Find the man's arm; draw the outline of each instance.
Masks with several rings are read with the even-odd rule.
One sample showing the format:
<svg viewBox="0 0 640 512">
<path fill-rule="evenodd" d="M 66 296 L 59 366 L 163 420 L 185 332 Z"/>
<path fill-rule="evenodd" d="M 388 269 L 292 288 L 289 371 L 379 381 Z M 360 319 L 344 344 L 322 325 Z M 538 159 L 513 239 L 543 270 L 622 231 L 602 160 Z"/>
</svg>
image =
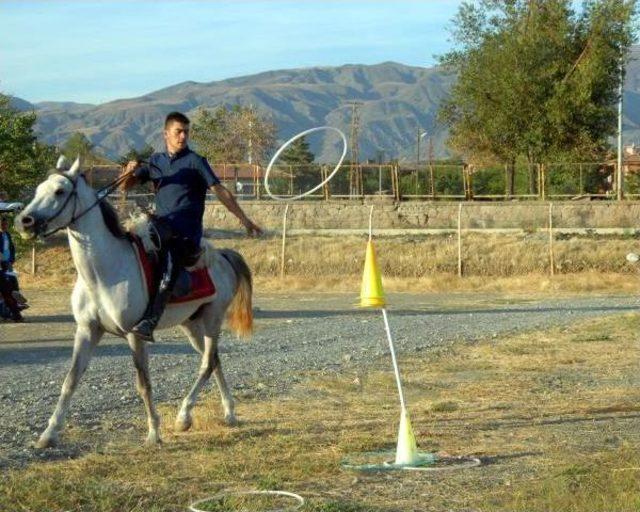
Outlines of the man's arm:
<svg viewBox="0 0 640 512">
<path fill-rule="evenodd" d="M 219 183 L 211 186 L 211 190 L 215 193 L 217 197 L 223 205 L 237 217 L 246 229 L 249 236 L 259 236 L 263 233 L 262 229 L 250 220 L 243 211 L 236 200 L 233 194 L 225 187 Z"/>
</svg>

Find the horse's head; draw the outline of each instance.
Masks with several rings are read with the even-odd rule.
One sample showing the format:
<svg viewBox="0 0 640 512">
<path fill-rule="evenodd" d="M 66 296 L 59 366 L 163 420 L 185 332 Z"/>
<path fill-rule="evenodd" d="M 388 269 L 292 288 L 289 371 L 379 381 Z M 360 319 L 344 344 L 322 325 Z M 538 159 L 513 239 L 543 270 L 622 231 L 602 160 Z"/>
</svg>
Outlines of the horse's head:
<svg viewBox="0 0 640 512">
<path fill-rule="evenodd" d="M 56 168 L 50 171 L 48 178 L 37 187 L 34 198 L 15 219 L 15 228 L 23 238 L 31 238 L 49 233 L 67 226 L 72 222 L 74 211 L 77 207 L 77 190 L 80 177 L 80 162 L 77 158 L 72 166 L 66 171 L 66 159 L 62 155 L 56 164 Z"/>
</svg>

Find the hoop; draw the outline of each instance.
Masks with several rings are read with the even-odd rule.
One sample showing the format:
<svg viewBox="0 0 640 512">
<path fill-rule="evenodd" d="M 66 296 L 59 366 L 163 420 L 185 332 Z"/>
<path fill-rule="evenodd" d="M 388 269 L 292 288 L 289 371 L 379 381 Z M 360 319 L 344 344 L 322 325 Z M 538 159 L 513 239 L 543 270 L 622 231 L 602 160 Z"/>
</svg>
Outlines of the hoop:
<svg viewBox="0 0 640 512">
<path fill-rule="evenodd" d="M 205 512 L 204 510 L 197 508 L 198 505 L 215 500 L 219 500 L 225 497 L 238 496 L 265 495 L 287 497 L 298 503 L 290 507 L 275 509 L 271 509 L 265 512 L 293 512 L 299 510 L 304 504 L 306 500 L 297 494 L 285 491 L 269 490 L 255 490 L 253 491 L 237 491 L 225 492 L 214 495 L 207 498 L 201 499 L 190 504 L 189 509 L 190 512 Z"/>
<path fill-rule="evenodd" d="M 322 126 L 306 130 L 298 134 L 291 138 L 281 146 L 272 158 L 267 167 L 264 178 L 264 184 L 267 194 L 273 199 L 279 201 L 292 201 L 300 199 L 309 195 L 321 188 L 331 180 L 338 171 L 346 155 L 347 149 L 347 140 L 345 134 L 337 128 L 330 126 Z M 275 195 L 271 192 L 268 181 L 270 172 L 274 163 L 285 149 L 294 141 L 309 134 L 321 130 L 329 130 L 338 133 L 342 139 L 343 143 L 343 151 L 338 163 L 330 175 L 319 184 L 304 193 L 291 197 L 286 197 Z"/>
</svg>

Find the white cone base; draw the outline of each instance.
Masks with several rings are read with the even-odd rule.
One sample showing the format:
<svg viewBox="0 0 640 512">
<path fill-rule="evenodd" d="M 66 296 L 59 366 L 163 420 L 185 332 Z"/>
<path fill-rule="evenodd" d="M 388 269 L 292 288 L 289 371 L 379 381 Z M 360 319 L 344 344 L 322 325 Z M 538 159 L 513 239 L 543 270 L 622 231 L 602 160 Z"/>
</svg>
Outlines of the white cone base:
<svg viewBox="0 0 640 512">
<path fill-rule="evenodd" d="M 481 465 L 481 460 L 475 457 L 455 456 L 441 456 L 433 453 L 425 452 L 417 452 L 418 461 L 414 464 L 395 464 L 393 457 L 396 455 L 394 451 L 386 450 L 388 451 L 366 452 L 347 457 L 341 462 L 342 469 L 365 472 L 405 470 L 433 472 L 472 468 Z"/>
</svg>

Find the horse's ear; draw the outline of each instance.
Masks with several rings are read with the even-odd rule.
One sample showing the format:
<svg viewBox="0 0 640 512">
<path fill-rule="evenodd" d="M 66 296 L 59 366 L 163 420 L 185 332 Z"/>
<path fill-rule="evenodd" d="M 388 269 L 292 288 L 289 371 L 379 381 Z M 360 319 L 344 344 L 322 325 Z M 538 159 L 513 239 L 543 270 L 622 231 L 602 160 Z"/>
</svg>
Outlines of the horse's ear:
<svg viewBox="0 0 640 512">
<path fill-rule="evenodd" d="M 67 173 L 70 177 L 76 177 L 79 175 L 80 167 L 80 157 L 78 156 Z"/>
<path fill-rule="evenodd" d="M 68 169 L 68 161 L 64 155 L 60 155 L 60 156 L 57 161 L 55 168 L 56 170 L 60 171 Z"/>
</svg>

